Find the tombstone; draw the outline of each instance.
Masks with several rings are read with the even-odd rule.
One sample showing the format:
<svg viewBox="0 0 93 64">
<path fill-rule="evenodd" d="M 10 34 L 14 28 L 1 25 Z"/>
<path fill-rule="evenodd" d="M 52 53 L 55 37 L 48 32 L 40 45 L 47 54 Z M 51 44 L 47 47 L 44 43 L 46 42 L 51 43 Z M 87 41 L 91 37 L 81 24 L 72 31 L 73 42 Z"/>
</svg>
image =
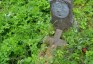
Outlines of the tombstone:
<svg viewBox="0 0 93 64">
<path fill-rule="evenodd" d="M 51 15 L 52 18 L 51 21 L 54 26 L 55 29 L 66 30 L 71 26 L 72 26 L 73 21 L 72 8 L 72 0 L 50 0 L 50 3 Z"/>
<path fill-rule="evenodd" d="M 46 61 L 46 63 L 44 64 L 48 64 L 48 60 L 47 59 L 49 59 L 53 57 L 53 53 L 54 49 L 55 49 L 60 46 L 64 46 L 63 47 L 67 46 L 67 44 L 65 40 L 60 39 L 61 35 L 63 31 L 68 29 L 68 28 L 72 26 L 73 21 L 72 10 L 72 0 L 50 0 L 50 4 L 51 14 L 52 17 L 51 21 L 54 26 L 55 30 L 55 32 L 54 36 L 50 37 L 51 36 L 46 36 L 43 41 L 43 43 L 49 44 L 49 46 L 46 51 L 45 53 L 44 51 L 45 55 L 43 56 L 47 57 Z"/>
</svg>

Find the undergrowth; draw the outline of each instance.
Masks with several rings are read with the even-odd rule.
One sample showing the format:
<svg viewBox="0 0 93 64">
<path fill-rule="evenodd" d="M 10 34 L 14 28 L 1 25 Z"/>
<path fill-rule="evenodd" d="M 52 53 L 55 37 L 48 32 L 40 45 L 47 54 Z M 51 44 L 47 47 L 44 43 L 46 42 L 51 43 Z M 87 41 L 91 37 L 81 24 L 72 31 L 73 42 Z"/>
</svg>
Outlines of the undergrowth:
<svg viewBox="0 0 93 64">
<path fill-rule="evenodd" d="M 53 35 L 54 33 L 54 31 L 51 23 L 50 22 L 50 6 L 48 1 L 46 0 L 0 0 L 0 64 L 37 64 L 38 58 L 39 50 L 44 48 L 45 47 L 41 47 L 42 41 L 43 38 L 47 35 Z M 93 18 L 92 20 L 93 14 L 93 1 L 91 0 L 73 0 L 73 9 L 74 21 L 77 21 L 78 25 L 78 27 L 72 27 L 67 31 L 63 33 L 62 38 L 67 41 L 68 45 L 67 47 L 61 49 L 61 48 L 55 51 L 55 55 L 53 60 L 50 60 L 50 64 L 83 64 L 81 63 L 89 64 L 93 64 L 93 44 Z M 86 52 L 84 52 L 83 53 L 82 48 L 85 48 L 86 50 Z M 43 61 L 41 61 L 41 64 L 44 64 Z"/>
</svg>

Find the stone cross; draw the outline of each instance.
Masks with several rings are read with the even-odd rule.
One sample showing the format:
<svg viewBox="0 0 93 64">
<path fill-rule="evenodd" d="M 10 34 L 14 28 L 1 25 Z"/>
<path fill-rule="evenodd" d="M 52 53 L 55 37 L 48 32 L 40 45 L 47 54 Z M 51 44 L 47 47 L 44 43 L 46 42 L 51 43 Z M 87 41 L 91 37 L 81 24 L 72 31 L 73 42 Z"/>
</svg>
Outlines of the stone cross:
<svg viewBox="0 0 93 64">
<path fill-rule="evenodd" d="M 58 29 L 56 29 L 55 34 L 53 37 L 47 36 L 44 38 L 43 42 L 50 45 L 51 47 L 51 45 L 55 45 L 55 47 L 60 46 L 66 46 L 66 41 L 65 41 L 61 39 L 60 39 L 62 32 L 62 30 Z"/>
</svg>

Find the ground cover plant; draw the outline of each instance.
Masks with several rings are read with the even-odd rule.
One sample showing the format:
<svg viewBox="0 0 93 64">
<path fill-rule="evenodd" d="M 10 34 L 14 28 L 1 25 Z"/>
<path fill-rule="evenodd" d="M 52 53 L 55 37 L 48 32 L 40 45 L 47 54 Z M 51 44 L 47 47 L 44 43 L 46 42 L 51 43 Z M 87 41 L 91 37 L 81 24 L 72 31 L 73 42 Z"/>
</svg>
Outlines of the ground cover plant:
<svg viewBox="0 0 93 64">
<path fill-rule="evenodd" d="M 39 61 L 40 61 L 40 64 L 44 64 L 44 59 L 42 60 L 41 61 L 39 60 L 38 59 L 39 50 L 44 50 L 44 49 L 46 46 L 47 45 L 41 46 L 42 42 L 42 39 L 47 35 L 53 35 L 54 33 L 54 31 L 51 23 L 50 22 L 50 8 L 49 1 L 45 0 L 0 0 L 0 64 L 39 64 L 38 60 Z M 68 45 L 68 46 L 64 48 L 60 48 L 55 51 L 54 54 L 54 58 L 50 60 L 50 63 L 48 64 L 84 64 L 82 63 L 89 64 L 93 64 L 93 27 L 93 18 L 92 20 L 93 14 L 93 1 L 91 0 L 73 0 L 73 7 L 74 21 L 78 23 L 74 23 L 73 27 L 72 27 L 62 35 L 62 38 L 67 41 Z"/>
</svg>

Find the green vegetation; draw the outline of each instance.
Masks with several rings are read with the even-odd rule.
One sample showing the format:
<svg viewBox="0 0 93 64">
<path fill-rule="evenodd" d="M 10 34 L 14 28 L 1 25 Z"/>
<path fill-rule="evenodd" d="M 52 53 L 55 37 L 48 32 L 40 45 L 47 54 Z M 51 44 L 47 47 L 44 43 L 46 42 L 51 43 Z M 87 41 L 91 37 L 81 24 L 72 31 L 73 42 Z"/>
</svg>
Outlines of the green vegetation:
<svg viewBox="0 0 93 64">
<path fill-rule="evenodd" d="M 42 39 L 47 35 L 53 35 L 54 33 L 53 27 L 52 26 L 50 22 L 50 6 L 48 1 L 46 0 L 0 0 L 0 64 L 38 64 L 38 58 L 39 50 L 44 49 L 44 45 L 43 47 L 41 46 L 42 42 Z M 93 27 L 93 18 L 92 20 L 93 14 L 93 1 L 91 0 L 74 0 L 73 3 L 74 9 L 73 7 L 74 20 L 78 22 L 78 27 L 71 27 L 68 31 L 64 32 L 63 36 L 61 37 L 65 40 L 66 40 L 69 45 L 66 48 L 62 49 L 61 48 L 55 51 L 54 57 L 51 61 L 50 59 L 50 64 L 83 64 L 81 63 L 89 64 L 93 64 Z M 85 51 L 87 52 L 82 52 L 82 48 L 88 49 Z M 44 64 L 43 61 L 44 63 L 43 59 L 40 64 Z"/>
</svg>

